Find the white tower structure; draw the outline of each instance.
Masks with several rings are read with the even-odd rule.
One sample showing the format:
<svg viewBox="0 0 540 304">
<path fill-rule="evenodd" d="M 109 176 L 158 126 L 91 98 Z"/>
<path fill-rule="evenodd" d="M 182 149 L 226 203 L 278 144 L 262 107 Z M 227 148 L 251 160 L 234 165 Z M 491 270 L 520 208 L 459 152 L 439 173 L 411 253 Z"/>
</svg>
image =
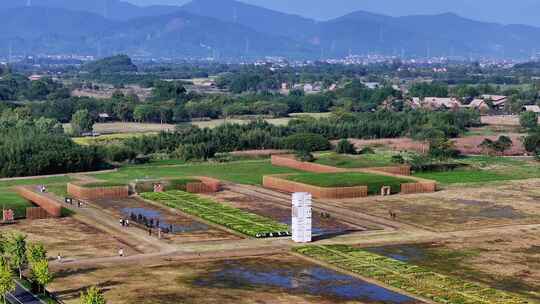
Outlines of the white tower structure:
<svg viewBox="0 0 540 304">
<path fill-rule="evenodd" d="M 292 241 L 299 243 L 307 243 L 312 241 L 312 195 L 308 193 L 293 193 L 292 198 Z"/>
</svg>

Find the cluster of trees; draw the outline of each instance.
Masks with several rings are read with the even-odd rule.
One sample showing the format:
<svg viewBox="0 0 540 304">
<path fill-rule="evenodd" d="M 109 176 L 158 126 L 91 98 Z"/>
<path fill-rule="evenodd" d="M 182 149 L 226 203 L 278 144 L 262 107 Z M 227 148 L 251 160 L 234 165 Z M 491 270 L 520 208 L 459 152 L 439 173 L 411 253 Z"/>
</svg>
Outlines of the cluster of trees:
<svg viewBox="0 0 540 304">
<path fill-rule="evenodd" d="M 27 242 L 25 235 L 19 234 L 14 234 L 7 237 L 0 235 L 0 294 L 3 298 L 5 304 L 6 302 L 6 295 L 15 290 L 14 272 L 21 280 L 23 277 L 23 273 L 27 268 L 29 272 L 29 280 L 38 285 L 38 292 L 44 292 L 45 287 L 52 282 L 53 278 L 52 274 L 49 269 L 49 264 L 47 258 L 47 253 L 43 245 L 38 243 L 35 244 Z"/>
<path fill-rule="evenodd" d="M 513 146 L 513 141 L 507 136 L 501 136 L 496 140 L 492 140 L 488 138 L 484 139 L 484 141 L 478 146 L 481 148 L 488 154 L 502 154 Z"/>
<path fill-rule="evenodd" d="M 33 120 L 14 110 L 7 110 L 0 117 L 0 177 L 27 176 L 96 170 L 110 167 L 105 163 L 102 151 L 95 147 L 84 147 L 76 144 L 63 132 L 63 128 L 56 120 L 44 118 Z"/>
<path fill-rule="evenodd" d="M 39 80 L 31 81 L 23 75 L 10 73 L 3 75 L 0 79 L 0 101 L 32 100 L 52 100 L 62 98 L 68 98 L 70 95 L 70 91 L 59 83 L 49 78 L 43 78 Z"/>
<path fill-rule="evenodd" d="M 328 118 L 317 119 L 311 118 L 301 118 L 293 120 L 286 126 L 276 126 L 260 120 L 245 125 L 235 124 L 226 124 L 215 128 L 179 127 L 173 132 L 163 132 L 157 135 L 152 135 L 127 139 L 124 144 L 136 154 L 148 155 L 154 153 L 165 153 L 185 159 L 207 159 L 219 152 L 228 152 L 237 150 L 260 149 L 290 149 L 310 152 L 318 150 L 326 150 L 330 148 L 329 140 L 345 138 L 393 138 L 421 133 L 426 130 L 432 130 L 431 134 L 425 133 L 426 138 L 441 138 L 445 140 L 450 137 L 454 137 L 465 131 L 469 127 L 479 124 L 479 115 L 469 111 L 445 112 L 399 112 L 379 111 L 374 113 L 364 113 L 350 114 L 345 117 L 336 115 Z"/>
<path fill-rule="evenodd" d="M 46 292 L 46 286 L 52 282 L 54 278 L 52 273 L 49 268 L 49 263 L 47 255 L 47 251 L 42 243 L 32 243 L 27 241 L 27 237 L 22 234 L 13 234 L 6 236 L 0 234 L 0 295 L 3 299 L 3 303 L 7 303 L 7 294 L 14 291 L 16 287 L 15 276 L 19 276 L 19 279 L 23 279 L 23 272 L 28 271 L 28 281 L 37 287 L 37 291 L 40 295 Z M 102 291 L 96 287 L 90 287 L 87 291 L 81 293 L 80 304 L 107 304 Z"/>
</svg>

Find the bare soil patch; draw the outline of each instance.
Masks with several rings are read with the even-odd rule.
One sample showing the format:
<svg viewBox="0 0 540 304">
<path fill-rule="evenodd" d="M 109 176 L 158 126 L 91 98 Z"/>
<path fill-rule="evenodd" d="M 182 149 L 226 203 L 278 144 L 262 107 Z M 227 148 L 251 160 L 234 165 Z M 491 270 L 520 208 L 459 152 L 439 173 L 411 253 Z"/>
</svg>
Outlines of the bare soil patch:
<svg viewBox="0 0 540 304">
<path fill-rule="evenodd" d="M 139 253 L 137 250 L 119 240 L 100 230 L 72 218 L 66 217 L 67 218 L 36 220 L 31 221 L 27 220 L 21 221 L 14 225 L 4 226 L 0 227 L 0 232 L 5 233 L 15 232 L 22 233 L 28 236 L 28 241 L 43 243 L 51 258 L 56 258 L 58 254 L 62 255 L 65 260 L 87 258 L 105 257 L 116 256 L 121 247 L 128 255 Z"/>
</svg>

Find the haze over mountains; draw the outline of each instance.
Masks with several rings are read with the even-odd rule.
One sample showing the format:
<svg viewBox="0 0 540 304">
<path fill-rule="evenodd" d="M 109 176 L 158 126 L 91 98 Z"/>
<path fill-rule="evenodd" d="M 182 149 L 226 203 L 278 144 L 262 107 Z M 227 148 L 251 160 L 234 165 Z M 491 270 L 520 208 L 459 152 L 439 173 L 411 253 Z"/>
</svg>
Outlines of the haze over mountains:
<svg viewBox="0 0 540 304">
<path fill-rule="evenodd" d="M 31 54 L 46 53 L 50 54 L 71 53 L 103 56 L 120 52 L 143 57 L 195 57 L 250 58 L 265 56 L 282 56 L 297 58 L 343 57 L 350 53 L 357 54 L 375 53 L 391 55 L 428 56 L 500 57 L 527 58 L 540 50 L 540 28 L 523 25 L 506 25 L 476 21 L 453 14 L 419 15 L 393 17 L 360 11 L 327 21 L 321 22 L 296 15 L 287 14 L 231 0 L 195 0 L 181 7 L 166 5 L 142 7 L 117 0 L 90 1 L 82 0 L 33 0 L 32 6 L 26 8 L 27 0 L 3 0 L 0 4 L 0 54 L 6 56 L 10 48 L 14 53 Z"/>
</svg>

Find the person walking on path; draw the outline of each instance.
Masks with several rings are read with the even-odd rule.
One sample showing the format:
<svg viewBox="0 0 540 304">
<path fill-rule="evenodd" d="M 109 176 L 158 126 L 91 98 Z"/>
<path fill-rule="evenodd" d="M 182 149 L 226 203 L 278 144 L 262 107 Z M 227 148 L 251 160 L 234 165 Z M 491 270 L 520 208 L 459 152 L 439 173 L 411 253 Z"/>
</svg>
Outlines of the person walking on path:
<svg viewBox="0 0 540 304">
<path fill-rule="evenodd" d="M 122 248 L 120 248 L 118 253 L 120 257 L 124 257 L 124 249 Z"/>
</svg>

